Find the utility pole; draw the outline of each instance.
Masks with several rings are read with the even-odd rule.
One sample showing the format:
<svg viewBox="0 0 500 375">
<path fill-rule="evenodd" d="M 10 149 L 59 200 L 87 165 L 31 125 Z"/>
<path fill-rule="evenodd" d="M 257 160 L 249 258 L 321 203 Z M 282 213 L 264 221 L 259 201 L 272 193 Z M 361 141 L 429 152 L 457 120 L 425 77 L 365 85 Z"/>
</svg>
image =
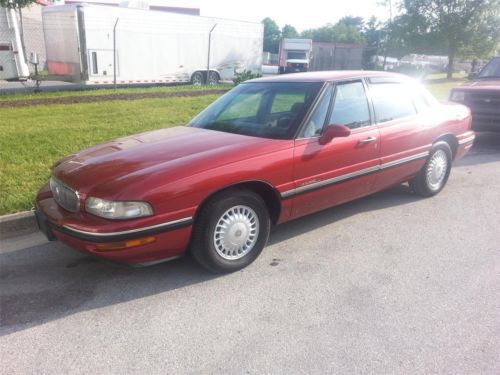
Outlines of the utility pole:
<svg viewBox="0 0 500 375">
<path fill-rule="evenodd" d="M 210 60 L 211 42 L 211 35 L 213 31 L 217 25 L 217 22 L 211 29 L 209 32 L 208 45 L 208 50 L 207 65 L 206 84 L 207 85 L 209 84 L 210 66 Z"/>
<path fill-rule="evenodd" d="M 116 65 L 116 30 L 119 19 L 120 18 L 117 18 L 114 25 L 113 32 L 113 77 L 114 89 L 116 89 L 116 76 L 117 72 Z"/>
</svg>

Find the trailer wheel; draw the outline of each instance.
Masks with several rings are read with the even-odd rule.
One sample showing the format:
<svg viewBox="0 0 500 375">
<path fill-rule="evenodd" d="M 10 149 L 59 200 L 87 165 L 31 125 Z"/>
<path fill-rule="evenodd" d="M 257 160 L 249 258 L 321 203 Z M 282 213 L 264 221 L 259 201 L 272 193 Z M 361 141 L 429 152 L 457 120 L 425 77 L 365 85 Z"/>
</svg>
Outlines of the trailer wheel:
<svg viewBox="0 0 500 375">
<path fill-rule="evenodd" d="M 208 84 L 211 85 L 217 85 L 219 82 L 219 77 L 218 73 L 214 72 L 210 72 L 209 75 Z"/>
<path fill-rule="evenodd" d="M 204 77 L 202 73 L 200 72 L 194 72 L 191 78 L 191 83 L 195 86 L 200 86 L 202 85 L 204 81 Z"/>
</svg>

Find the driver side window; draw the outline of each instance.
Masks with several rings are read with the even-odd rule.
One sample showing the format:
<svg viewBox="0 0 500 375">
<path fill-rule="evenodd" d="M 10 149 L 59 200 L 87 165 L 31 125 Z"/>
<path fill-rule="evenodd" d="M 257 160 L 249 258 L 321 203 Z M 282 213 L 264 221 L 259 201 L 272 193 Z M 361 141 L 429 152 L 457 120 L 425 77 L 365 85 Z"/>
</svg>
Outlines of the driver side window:
<svg viewBox="0 0 500 375">
<path fill-rule="evenodd" d="M 339 124 L 344 125 L 351 129 L 358 128 L 371 125 L 370 113 L 368 103 L 363 84 L 360 80 L 355 82 L 341 83 L 337 85 L 336 90 L 334 106 L 330 117 L 329 124 Z"/>
</svg>

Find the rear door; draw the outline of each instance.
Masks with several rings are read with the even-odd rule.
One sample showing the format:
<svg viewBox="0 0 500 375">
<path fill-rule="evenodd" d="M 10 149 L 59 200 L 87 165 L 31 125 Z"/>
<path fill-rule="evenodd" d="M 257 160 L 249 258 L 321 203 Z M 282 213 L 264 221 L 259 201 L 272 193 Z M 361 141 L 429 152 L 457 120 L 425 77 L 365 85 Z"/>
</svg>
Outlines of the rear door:
<svg viewBox="0 0 500 375">
<path fill-rule="evenodd" d="M 369 90 L 373 105 L 375 117 L 380 133 L 380 147 L 381 171 L 377 175 L 375 190 L 379 190 L 406 180 L 417 172 L 423 165 L 430 149 L 430 145 L 425 142 L 424 132 L 427 126 L 427 117 L 417 114 L 417 104 L 414 99 L 414 89 L 404 82 L 376 81 L 372 80 L 369 85 Z"/>
<path fill-rule="evenodd" d="M 373 123 L 372 116 L 366 94 L 366 89 L 363 80 L 354 80 L 338 83 L 325 89 L 312 114 L 306 122 L 305 126 L 295 143 L 294 160 L 294 174 L 295 190 L 285 193 L 285 196 L 294 196 L 292 216 L 296 217 L 317 211 L 370 193 L 374 182 L 374 173 L 379 169 L 379 131 Z M 324 128 L 327 124 L 343 124 L 351 129 L 351 135 L 344 138 L 335 138 L 330 142 L 324 145 L 319 144 L 319 138 Z"/>
</svg>

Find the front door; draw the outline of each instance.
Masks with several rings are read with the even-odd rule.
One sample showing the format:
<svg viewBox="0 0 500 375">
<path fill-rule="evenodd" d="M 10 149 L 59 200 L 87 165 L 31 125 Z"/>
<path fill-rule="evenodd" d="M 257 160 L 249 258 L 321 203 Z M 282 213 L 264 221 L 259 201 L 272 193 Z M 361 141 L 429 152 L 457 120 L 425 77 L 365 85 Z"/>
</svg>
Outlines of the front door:
<svg viewBox="0 0 500 375">
<path fill-rule="evenodd" d="M 294 160 L 294 176 L 295 188 L 284 195 L 293 199 L 292 217 L 301 216 L 347 201 L 369 194 L 373 190 L 374 177 L 379 168 L 379 156 L 380 140 L 378 128 L 373 125 L 372 116 L 366 95 L 364 83 L 360 80 L 337 83 L 334 87 L 327 88 L 318 102 L 315 109 L 295 143 Z M 319 138 L 324 127 L 329 124 L 341 124 L 351 128 L 351 134 L 344 138 L 336 138 L 324 145 L 319 144 Z"/>
</svg>

